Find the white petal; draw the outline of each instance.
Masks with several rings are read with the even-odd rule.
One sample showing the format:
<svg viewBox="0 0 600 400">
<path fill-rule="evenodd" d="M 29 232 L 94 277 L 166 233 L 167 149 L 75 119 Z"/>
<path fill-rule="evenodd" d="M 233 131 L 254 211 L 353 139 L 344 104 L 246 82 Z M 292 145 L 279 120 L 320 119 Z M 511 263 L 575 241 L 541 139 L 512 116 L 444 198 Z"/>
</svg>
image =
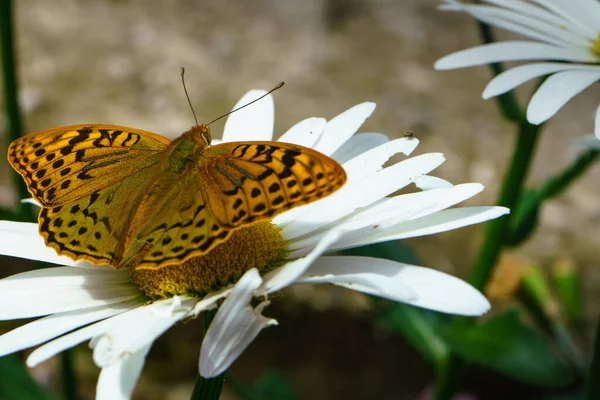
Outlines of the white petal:
<svg viewBox="0 0 600 400">
<path fill-rule="evenodd" d="M 440 178 L 428 175 L 420 177 L 415 180 L 415 184 L 419 189 L 424 190 L 429 190 L 443 188 L 449 188 L 453 186 L 453 184 L 447 181 Z"/>
<path fill-rule="evenodd" d="M 534 63 L 513 68 L 501 73 L 489 82 L 484 91 L 482 97 L 486 99 L 505 93 L 526 82 L 532 79 L 560 71 L 573 69 L 598 68 L 598 67 L 575 66 L 571 64 L 553 63 Z"/>
<path fill-rule="evenodd" d="M 572 48 L 564 48 L 538 42 L 516 41 L 505 41 L 478 46 L 453 53 L 442 58 L 437 61 L 434 66 L 437 70 L 453 69 L 506 61 L 531 60 L 555 60 L 588 62 L 597 62 L 595 56 L 589 52 L 583 50 Z"/>
<path fill-rule="evenodd" d="M 34 350 L 27 359 L 27 367 L 33 367 L 43 362 L 65 350 L 73 347 L 81 343 L 105 332 L 112 327 L 119 324 L 121 320 L 128 312 L 124 312 L 115 316 L 87 326 L 83 328 L 62 336 L 43 345 Z"/>
<path fill-rule="evenodd" d="M 338 229 L 333 229 L 326 233 L 309 253 L 305 256 L 290 262 L 270 272 L 264 277 L 264 281 L 260 288 L 254 293 L 258 296 L 264 296 L 282 289 L 291 284 L 320 256 L 325 252 L 341 237 L 343 232 Z"/>
<path fill-rule="evenodd" d="M 105 269 L 100 268 L 88 269 L 83 269 L 68 267 L 53 267 L 48 268 L 33 270 L 13 275 L 0 280 L 0 298 L 6 293 L 11 290 L 18 292 L 29 289 L 41 290 L 50 286 L 69 286 L 80 287 L 84 286 L 93 287 L 102 287 L 129 284 L 128 273 L 126 270 Z"/>
<path fill-rule="evenodd" d="M 336 221 L 334 225 L 346 230 L 342 243 L 355 240 L 363 240 L 372 236 L 377 232 L 384 232 L 390 229 L 394 229 L 410 220 L 418 219 L 455 205 L 475 195 L 483 190 L 483 185 L 476 183 L 456 185 L 449 188 L 433 189 L 429 191 L 417 192 L 383 199 L 378 203 L 357 211 L 341 221 Z M 302 239 L 296 240 L 288 245 L 289 250 L 309 248 L 319 239 L 320 235 L 314 233 Z M 294 256 L 299 255 L 295 251 Z"/>
<path fill-rule="evenodd" d="M 212 309 L 216 307 L 216 303 L 221 299 L 229 295 L 232 290 L 233 285 L 229 285 L 232 287 L 226 287 L 216 291 L 212 292 L 207 295 L 200 301 L 194 306 L 193 315 L 198 316 L 201 312 Z"/>
<path fill-rule="evenodd" d="M 344 170 L 346 171 L 348 182 L 355 182 L 365 177 L 382 169 L 384 164 L 394 155 L 400 153 L 409 156 L 419 144 L 418 138 L 400 138 L 382 144 L 359 154 L 343 164 Z"/>
<path fill-rule="evenodd" d="M 388 167 L 357 182 L 345 185 L 338 191 L 306 208 L 304 213 L 282 229 L 282 237 L 286 240 L 290 240 L 318 229 L 333 221 L 344 217 L 359 208 L 367 206 L 396 191 L 406 186 L 422 175 L 429 173 L 444 161 L 443 155 L 438 153 L 430 153 L 413 157 Z"/>
<path fill-rule="evenodd" d="M 75 269 L 67 267 L 52 268 L 37 270 L 15 275 L 0 281 L 0 320 L 26 318 L 111 304 L 136 298 L 141 294 L 137 287 L 126 281 L 126 274 L 114 271 L 83 269 Z"/>
<path fill-rule="evenodd" d="M 35 199 L 31 198 L 25 198 L 27 199 L 22 199 L 20 202 L 23 204 L 30 204 L 38 207 L 42 207 L 41 206 Z"/>
<path fill-rule="evenodd" d="M 599 105 L 596 110 L 595 114 L 594 131 L 595 136 L 600 139 L 600 105 Z"/>
<path fill-rule="evenodd" d="M 591 42 L 587 38 L 563 28 L 564 24 L 560 24 L 548 23 L 536 16 L 531 16 L 518 12 L 507 9 L 491 6 L 481 5 L 464 5 L 463 8 L 468 10 L 473 16 L 483 22 L 530 38 L 564 47 L 573 46 L 583 48 L 589 48 Z"/>
<path fill-rule="evenodd" d="M 354 247 L 362 245 L 421 236 L 447 231 L 497 218 L 501 216 L 509 213 L 509 209 L 502 207 L 464 207 L 447 210 L 444 210 L 431 215 L 402 223 L 397 226 L 389 227 L 385 229 L 378 227 L 373 227 L 371 235 L 365 233 L 360 237 L 353 237 L 352 240 L 341 239 L 333 246 L 332 250 L 336 250 Z M 291 256 L 296 255 L 293 252 Z"/>
<path fill-rule="evenodd" d="M 75 265 L 74 261 L 67 257 L 58 255 L 54 250 L 46 246 L 43 239 L 38 232 L 38 223 L 30 223 L 7 221 L 0 221 L 0 254 L 10 256 L 63 265 Z"/>
<path fill-rule="evenodd" d="M 543 5 L 551 10 L 555 13 L 562 16 L 572 23 L 577 25 L 582 28 L 586 28 L 591 32 L 598 32 L 600 29 L 600 21 L 597 15 L 600 13 L 600 9 L 596 1 L 572 1 L 568 2 L 549 0 L 533 0 L 536 2 Z"/>
<path fill-rule="evenodd" d="M 373 148 L 388 142 L 390 140 L 386 135 L 379 133 L 361 133 L 353 136 L 330 156 L 339 163 L 342 164 L 359 155 Z"/>
<path fill-rule="evenodd" d="M 310 269 L 299 279 L 299 283 L 331 283 L 367 293 L 397 301 L 405 302 L 415 306 L 447 313 L 472 316 L 478 316 L 490 310 L 490 305 L 486 298 L 477 290 L 464 281 L 450 275 L 430 269 L 377 258 L 343 256 L 341 257 L 323 257 L 316 261 Z"/>
<path fill-rule="evenodd" d="M 217 376 L 226 370 L 245 349 L 264 327 L 277 324 L 276 320 L 263 317 L 260 313 L 266 304 L 260 304 L 255 311 L 248 305 L 253 296 L 253 292 L 260 286 L 262 281 L 256 269 L 253 268 L 245 273 L 236 285 L 231 293 L 222 304 L 210 325 L 202 344 L 199 365 L 200 375 L 208 378 Z"/>
<path fill-rule="evenodd" d="M 274 120 L 274 102 L 272 96 L 269 95 L 259 101 L 245 108 L 235 112 L 228 117 L 225 125 L 222 142 L 272 140 Z M 259 90 L 251 90 L 239 100 L 233 109 L 235 109 L 247 104 L 265 94 L 267 91 Z"/>
<path fill-rule="evenodd" d="M 161 300 L 121 315 L 121 320 L 119 324 L 114 326 L 105 333 L 95 342 L 93 358 L 98 367 L 105 367 L 129 356 L 152 342 L 177 322 L 190 314 L 197 301 L 187 297 L 175 297 L 165 300 Z"/>
<path fill-rule="evenodd" d="M 544 8 L 531 4 L 525 2 L 521 0 L 486 0 L 486 2 L 514 10 L 524 15 L 527 15 L 556 26 L 562 27 L 567 30 L 592 40 L 596 40 L 596 33 L 589 29 L 589 27 L 581 28 L 578 24 L 574 24 L 567 20 L 555 14 Z"/>
<path fill-rule="evenodd" d="M 44 342 L 54 338 L 72 330 L 96 321 L 110 317 L 128 310 L 141 304 L 145 301 L 142 297 L 133 300 L 108 306 L 104 306 L 88 309 L 79 310 L 56 314 L 28 323 L 0 336 L 0 356 L 15 352 Z"/>
<path fill-rule="evenodd" d="M 327 123 L 326 128 L 321 137 L 314 146 L 314 149 L 324 154 L 331 155 L 347 141 L 360 127 L 368 117 L 375 111 L 376 104 L 367 102 L 355 106 L 335 117 Z"/>
<path fill-rule="evenodd" d="M 528 106 L 527 113 L 527 117 L 528 121 L 534 124 L 539 124 L 545 121 L 551 117 L 565 104 L 574 96 L 600 79 L 600 67 L 594 71 L 580 71 L 576 70 L 560 72 L 553 75 L 543 82 L 543 83 L 533 96 Z"/>
<path fill-rule="evenodd" d="M 432 189 L 428 191 L 418 192 L 387 198 L 375 205 L 352 215 L 342 225 L 348 230 L 356 230 L 360 227 L 372 224 L 378 224 L 380 229 L 386 229 L 386 227 L 396 225 L 401 222 L 415 219 L 435 213 L 455 205 L 472 197 L 479 193 L 484 189 L 483 185 L 476 183 L 462 184 L 445 188 Z"/>
<path fill-rule="evenodd" d="M 152 344 L 148 344 L 140 349 L 129 357 L 112 365 L 102 368 L 98 380 L 96 390 L 96 400 L 129 400 L 141 373 L 147 355 Z"/>
<path fill-rule="evenodd" d="M 307 147 L 312 148 L 318 139 L 320 138 L 326 127 L 327 121 L 323 118 L 316 118 L 314 117 L 303 120 L 292 127 L 281 136 L 277 141 L 295 144 Z"/>
</svg>

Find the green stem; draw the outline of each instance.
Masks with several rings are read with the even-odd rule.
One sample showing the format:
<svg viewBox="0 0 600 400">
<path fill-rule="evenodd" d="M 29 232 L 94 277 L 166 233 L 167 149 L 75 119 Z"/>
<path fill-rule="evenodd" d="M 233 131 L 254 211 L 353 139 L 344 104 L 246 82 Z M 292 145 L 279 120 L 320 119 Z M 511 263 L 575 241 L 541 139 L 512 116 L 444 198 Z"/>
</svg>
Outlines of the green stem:
<svg viewBox="0 0 600 400">
<path fill-rule="evenodd" d="M 2 73 L 5 102 L 7 121 L 7 140 L 11 142 L 21 137 L 22 132 L 21 117 L 18 102 L 18 94 L 16 72 L 16 59 L 13 36 L 13 9 L 11 0 L 2 0 L 0 3 L 0 39 L 2 66 L 3 75 Z M 21 199 L 30 197 L 26 185 L 19 175 L 14 171 L 12 171 L 12 179 L 20 200 Z M 26 219 L 30 219 L 28 206 L 20 205 L 19 214 Z"/>
<path fill-rule="evenodd" d="M 190 400 L 217 400 L 220 398 L 222 387 L 224 382 L 225 372 L 214 378 L 205 378 L 200 375 L 197 376 L 193 391 Z M 204 311 L 204 332 L 206 332 L 216 313 L 216 310 Z"/>
<path fill-rule="evenodd" d="M 75 376 L 73 365 L 73 349 L 64 351 L 61 355 L 61 360 L 63 393 L 66 400 L 78 400 L 77 391 L 77 382 Z"/>
</svg>

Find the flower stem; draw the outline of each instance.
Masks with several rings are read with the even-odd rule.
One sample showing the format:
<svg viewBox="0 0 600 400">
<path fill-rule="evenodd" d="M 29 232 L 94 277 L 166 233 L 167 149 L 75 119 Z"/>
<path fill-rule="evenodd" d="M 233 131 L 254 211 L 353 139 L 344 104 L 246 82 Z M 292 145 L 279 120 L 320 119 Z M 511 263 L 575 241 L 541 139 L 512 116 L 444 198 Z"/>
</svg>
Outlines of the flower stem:
<svg viewBox="0 0 600 400">
<path fill-rule="evenodd" d="M 61 360 L 63 393 L 66 400 L 78 400 L 77 391 L 77 380 L 76 382 L 73 366 L 73 349 L 64 351 L 61 355 Z"/>
<path fill-rule="evenodd" d="M 2 75 L 7 122 L 8 141 L 11 142 L 19 138 L 22 133 L 21 117 L 18 102 L 18 96 L 16 72 L 16 56 L 14 47 L 13 32 L 13 13 L 12 0 L 2 0 L 0 3 L 0 39 L 2 67 Z M 14 171 L 12 171 L 12 179 L 18 195 L 19 199 L 30 197 L 26 185 L 19 175 Z M 31 216 L 26 205 L 20 205 L 19 214 L 25 219 L 31 220 Z"/>
<path fill-rule="evenodd" d="M 190 400 L 218 400 L 220 397 L 226 371 L 216 377 L 212 378 L 205 378 L 200 375 L 197 376 L 193 391 Z M 216 310 L 209 310 L 204 312 L 204 332 L 206 333 L 216 313 Z"/>
<path fill-rule="evenodd" d="M 517 205 L 534 152 L 538 136 L 539 127 L 522 121 L 518 134 L 514 153 L 499 196 L 497 204 L 512 209 Z M 494 266 L 503 246 L 503 239 L 510 225 L 510 218 L 504 217 L 487 222 L 484 241 L 471 274 L 469 281 L 477 289 L 482 290 L 489 279 Z M 451 398 L 455 390 L 464 363 L 463 359 L 452 353 L 442 362 L 438 366 L 437 398 L 441 400 Z M 456 323 L 465 323 L 463 319 L 458 319 Z"/>
</svg>

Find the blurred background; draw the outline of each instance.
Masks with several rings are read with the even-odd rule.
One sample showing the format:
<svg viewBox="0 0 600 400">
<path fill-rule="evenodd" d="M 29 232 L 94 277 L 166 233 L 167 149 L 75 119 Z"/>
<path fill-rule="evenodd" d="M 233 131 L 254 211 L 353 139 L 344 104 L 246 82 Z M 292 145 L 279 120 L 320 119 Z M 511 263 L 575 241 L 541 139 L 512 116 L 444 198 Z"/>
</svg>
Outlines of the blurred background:
<svg viewBox="0 0 600 400">
<path fill-rule="evenodd" d="M 200 121 L 208 121 L 228 111 L 246 91 L 254 88 L 269 89 L 282 80 L 287 84 L 275 94 L 276 137 L 302 119 L 312 116 L 331 118 L 359 102 L 376 101 L 377 109 L 360 131 L 381 132 L 394 139 L 410 129 L 421 142 L 415 153 L 443 152 L 448 160 L 434 174 L 454 183 L 481 182 L 488 188 L 468 205 L 493 205 L 514 139 L 515 128 L 500 117 L 493 100 L 483 101 L 480 94 L 491 76 L 486 66 L 454 71 L 434 71 L 433 62 L 448 53 L 479 44 L 476 24 L 466 15 L 437 11 L 438 0 L 266 0 L 217 2 L 185 0 L 93 0 L 15 1 L 15 34 L 21 102 L 26 133 L 79 123 L 110 123 L 143 129 L 174 138 L 194 124 L 181 86 L 179 68 L 185 66 L 188 90 Z M 434 373 L 432 365 L 403 338 L 389 311 L 393 305 L 374 301 L 361 294 L 331 287 L 306 286 L 289 288 L 265 312 L 281 324 L 265 330 L 233 366 L 222 399 L 243 399 L 246 388 L 270 398 L 325 399 L 377 398 L 382 399 L 430 399 Z M 589 348 L 600 301 L 599 221 L 600 169 L 595 166 L 566 193 L 543 207 L 538 228 L 526 244 L 502 259 L 502 284 L 489 290 L 496 312 L 513 306 L 513 292 L 524 268 L 531 263 L 549 268 L 559 259 L 580 269 L 586 306 L 579 337 L 582 348 Z M 201 338 L 201 323 L 193 321 L 175 327 L 155 343 L 135 393 L 136 399 L 188 399 L 194 384 Z M 528 182 L 534 186 L 563 169 L 579 152 L 569 142 L 592 130 L 597 87 L 576 97 L 547 124 Z M 483 226 L 477 226 L 394 244 L 394 249 L 413 262 L 466 278 L 477 253 Z M 484 367 L 470 367 L 461 384 L 462 399 L 541 398 L 549 389 L 508 378 Z M 74 352 L 81 399 L 92 399 L 98 371 L 85 344 Z M 0 164 L 0 206 L 12 206 L 18 201 L 11 185 L 7 161 Z M 57 359 L 33 369 L 34 378 L 51 387 L 57 386 Z M 29 267 L 14 259 L 2 258 L 1 277 Z M 222 122 L 211 126 L 214 137 L 220 137 Z M 525 85 L 518 93 L 524 100 L 533 87 Z M 6 116 L 0 111 L 1 127 Z"/>
</svg>

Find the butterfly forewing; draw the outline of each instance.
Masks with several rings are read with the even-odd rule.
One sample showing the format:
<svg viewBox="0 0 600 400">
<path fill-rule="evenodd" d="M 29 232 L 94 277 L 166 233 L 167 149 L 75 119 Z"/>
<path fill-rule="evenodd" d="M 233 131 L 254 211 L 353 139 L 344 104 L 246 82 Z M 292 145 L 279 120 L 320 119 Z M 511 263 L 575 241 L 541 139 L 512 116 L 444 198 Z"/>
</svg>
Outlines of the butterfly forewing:
<svg viewBox="0 0 600 400">
<path fill-rule="evenodd" d="M 206 187 L 209 191 L 210 208 L 220 225 L 226 227 L 236 227 L 246 223 L 274 216 L 295 206 L 311 202 L 332 193 L 344 184 L 346 177 L 344 170 L 337 162 L 314 150 L 291 144 L 274 142 L 248 142 L 246 143 L 225 143 L 207 149 Z"/>
<path fill-rule="evenodd" d="M 74 201 L 111 185 L 147 166 L 154 164 L 158 161 L 157 157 L 171 142 L 167 139 L 151 133 L 113 125 L 75 125 L 29 134 L 11 143 L 8 152 L 9 162 L 24 178 L 33 197 L 43 206 L 54 207 Z"/>
</svg>

